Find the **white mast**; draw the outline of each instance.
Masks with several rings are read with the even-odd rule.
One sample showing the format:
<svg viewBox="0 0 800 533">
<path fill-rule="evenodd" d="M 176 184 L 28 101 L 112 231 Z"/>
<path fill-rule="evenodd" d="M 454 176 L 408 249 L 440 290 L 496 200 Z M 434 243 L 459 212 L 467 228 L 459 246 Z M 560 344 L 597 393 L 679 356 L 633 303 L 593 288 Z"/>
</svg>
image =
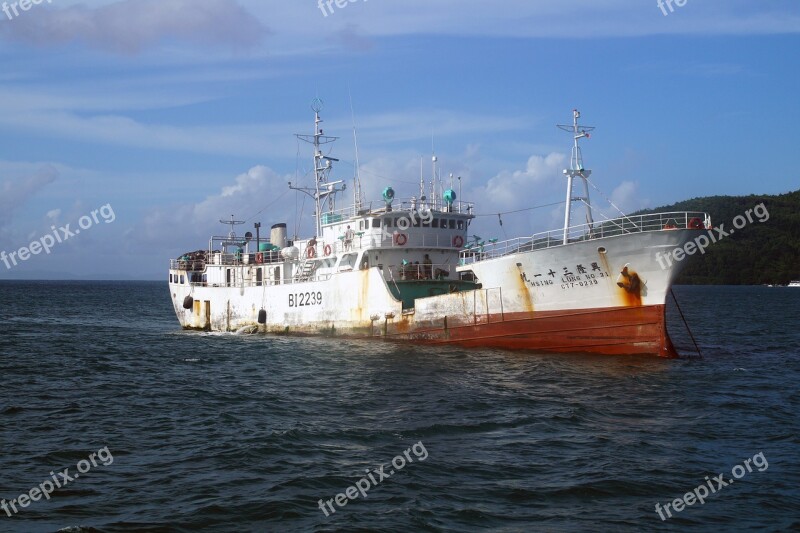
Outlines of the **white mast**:
<svg viewBox="0 0 800 533">
<path fill-rule="evenodd" d="M 419 195 L 420 197 L 424 196 L 424 182 L 423 157 L 420 157 L 420 186 Z"/>
<path fill-rule="evenodd" d="M 352 95 L 348 87 L 350 99 L 351 114 L 353 125 L 353 129 L 355 149 L 355 166 L 356 164 L 354 180 L 354 214 L 358 215 L 362 208 L 363 202 L 362 188 L 360 178 L 360 169 L 359 156 L 356 127 L 352 97 Z"/>
<path fill-rule="evenodd" d="M 336 141 L 339 137 L 325 136 L 320 126 L 323 121 L 320 117 L 320 112 L 323 108 L 323 101 L 316 97 L 312 102 L 311 108 L 315 113 L 315 132 L 313 136 L 296 134 L 297 138 L 314 145 L 315 188 L 295 187 L 289 182 L 290 189 L 298 190 L 313 197 L 315 201 L 316 236 L 322 236 L 322 213 L 323 205 L 327 199 L 329 211 L 333 212 L 335 208 L 335 195 L 346 189 L 346 184 L 341 180 L 330 182 L 328 180 L 332 167 L 332 163 L 340 160 L 322 154 L 321 146 Z"/>
<path fill-rule="evenodd" d="M 434 152 L 432 156 L 432 176 L 430 196 L 431 208 L 436 210 L 437 206 L 437 165 L 438 159 Z"/>
<path fill-rule="evenodd" d="M 590 138 L 590 132 L 596 128 L 592 127 L 581 126 L 577 123 L 580 117 L 580 113 L 577 109 L 573 109 L 573 124 L 569 125 L 557 125 L 557 127 L 565 131 L 572 133 L 574 142 L 572 150 L 570 168 L 563 170 L 564 175 L 567 176 L 567 184 L 565 218 L 563 233 L 563 245 L 568 243 L 571 212 L 571 206 L 573 202 L 579 201 L 584 203 L 587 215 L 587 223 L 591 226 L 593 222 L 589 197 L 588 178 L 591 174 L 592 170 L 584 169 L 581 150 L 579 144 L 581 138 Z M 583 180 L 584 190 L 584 197 L 573 197 L 573 188 L 574 178 L 579 178 Z"/>
</svg>

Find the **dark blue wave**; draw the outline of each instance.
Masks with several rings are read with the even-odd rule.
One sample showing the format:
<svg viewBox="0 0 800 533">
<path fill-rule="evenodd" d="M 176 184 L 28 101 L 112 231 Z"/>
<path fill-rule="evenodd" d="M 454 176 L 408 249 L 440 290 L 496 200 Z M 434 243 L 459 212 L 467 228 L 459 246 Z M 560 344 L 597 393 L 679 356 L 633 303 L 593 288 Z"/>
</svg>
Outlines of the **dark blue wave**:
<svg viewBox="0 0 800 533">
<path fill-rule="evenodd" d="M 8 501 L 49 479 L 51 471 L 77 472 L 78 463 L 107 446 L 114 462 L 96 465 L 46 500 L 37 501 L 10 517 L 0 510 L 0 531 L 464 531 L 798 530 L 800 522 L 800 392 L 800 289 L 680 286 L 675 290 L 705 359 L 669 361 L 648 357 L 601 357 L 437 348 L 332 339 L 222 335 L 180 332 L 164 283 L 0 282 L 1 465 L 0 497 Z M 655 511 L 723 472 L 729 480 L 732 468 L 762 452 L 769 467 L 753 471 L 663 522 Z M 408 450 L 405 467 L 326 517 L 319 507 L 364 477 Z M 694 346 L 671 311 L 671 333 L 683 353 Z"/>
</svg>

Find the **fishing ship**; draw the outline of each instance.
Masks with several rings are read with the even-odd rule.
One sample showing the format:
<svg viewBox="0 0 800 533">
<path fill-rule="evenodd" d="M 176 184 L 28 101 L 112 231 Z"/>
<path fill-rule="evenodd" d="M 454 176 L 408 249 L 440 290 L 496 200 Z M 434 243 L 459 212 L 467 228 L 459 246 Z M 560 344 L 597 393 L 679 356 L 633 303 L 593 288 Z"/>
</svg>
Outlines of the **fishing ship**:
<svg viewBox="0 0 800 533">
<path fill-rule="evenodd" d="M 708 214 L 691 212 L 655 213 L 594 221 L 589 196 L 589 169 L 584 168 L 580 144 L 593 128 L 579 125 L 580 112 L 574 110 L 572 123 L 558 126 L 573 136 L 570 168 L 563 171 L 567 186 L 563 228 L 502 241 L 471 236 L 469 229 L 476 215 L 475 204 L 458 199 L 451 179 L 447 189 L 434 155 L 430 188 L 423 180 L 416 196 L 400 199 L 390 185 L 376 202 L 365 202 L 356 176 L 352 205 L 337 207 L 337 197 L 348 184 L 331 176 L 335 159 L 322 150 L 337 139 L 323 133 L 320 100 L 314 100 L 314 134 L 296 136 L 313 147 L 313 187 L 288 186 L 314 198 L 314 234 L 305 238 L 288 235 L 286 222 L 275 222 L 266 238 L 260 236 L 260 223 L 255 224 L 256 235 L 236 236 L 237 220 L 220 220 L 231 227 L 226 235 L 210 237 L 208 248 L 188 253 L 170 261 L 169 288 L 176 315 L 183 328 L 204 331 L 335 336 L 419 343 L 554 352 L 580 352 L 602 354 L 653 354 L 665 357 L 677 357 L 666 326 L 666 297 L 685 260 L 677 260 L 678 251 L 712 226 Z M 585 222 L 571 226 L 574 204 L 585 206 Z"/>
</svg>

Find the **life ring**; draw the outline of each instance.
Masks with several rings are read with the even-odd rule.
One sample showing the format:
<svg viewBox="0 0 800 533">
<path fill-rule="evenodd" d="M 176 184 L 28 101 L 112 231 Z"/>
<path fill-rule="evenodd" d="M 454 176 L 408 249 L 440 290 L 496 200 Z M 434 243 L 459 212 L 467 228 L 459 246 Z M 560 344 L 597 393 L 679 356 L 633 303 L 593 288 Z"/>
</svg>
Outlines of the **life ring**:
<svg viewBox="0 0 800 533">
<path fill-rule="evenodd" d="M 262 252 L 258 252 L 256 255 L 255 259 L 257 264 L 262 264 L 264 259 L 263 254 Z"/>
<path fill-rule="evenodd" d="M 407 239 L 408 240 L 406 235 L 402 233 L 396 233 L 394 237 L 395 244 L 399 246 L 403 246 L 407 243 Z"/>
<path fill-rule="evenodd" d="M 690 219 L 687 225 L 688 230 L 689 229 L 704 229 L 703 224 L 703 223 L 700 218 L 694 218 Z"/>
<path fill-rule="evenodd" d="M 316 255 L 316 252 L 315 247 L 308 247 L 307 250 L 307 256 L 309 259 L 313 259 Z"/>
<path fill-rule="evenodd" d="M 326 244 L 324 248 L 324 252 L 325 256 L 328 256 L 332 253 L 332 249 L 330 244 Z"/>
<path fill-rule="evenodd" d="M 453 246 L 457 248 L 461 248 L 464 244 L 464 240 L 462 236 L 458 235 L 453 238 Z"/>
</svg>

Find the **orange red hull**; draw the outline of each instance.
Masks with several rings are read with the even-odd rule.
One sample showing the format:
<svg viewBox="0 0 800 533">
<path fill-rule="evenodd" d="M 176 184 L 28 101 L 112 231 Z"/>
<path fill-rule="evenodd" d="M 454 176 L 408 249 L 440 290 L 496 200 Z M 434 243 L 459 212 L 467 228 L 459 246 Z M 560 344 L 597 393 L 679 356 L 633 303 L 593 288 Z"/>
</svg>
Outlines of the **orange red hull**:
<svg viewBox="0 0 800 533">
<path fill-rule="evenodd" d="M 444 318 L 412 332 L 388 332 L 387 338 L 430 344 L 454 344 L 467 347 L 489 347 L 518 350 L 528 350 L 548 352 L 579 352 L 616 355 L 651 354 L 672 358 L 678 356 L 669 337 L 666 326 L 664 305 L 554 311 L 537 311 L 530 313 L 510 313 L 479 316 L 474 321 L 466 323 Z"/>
</svg>

